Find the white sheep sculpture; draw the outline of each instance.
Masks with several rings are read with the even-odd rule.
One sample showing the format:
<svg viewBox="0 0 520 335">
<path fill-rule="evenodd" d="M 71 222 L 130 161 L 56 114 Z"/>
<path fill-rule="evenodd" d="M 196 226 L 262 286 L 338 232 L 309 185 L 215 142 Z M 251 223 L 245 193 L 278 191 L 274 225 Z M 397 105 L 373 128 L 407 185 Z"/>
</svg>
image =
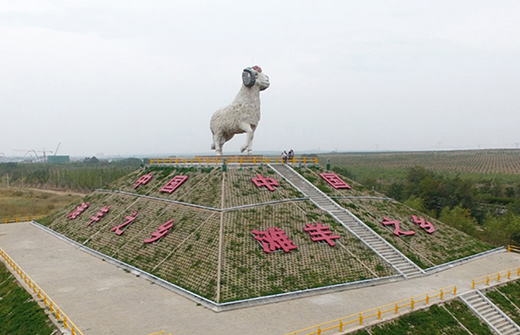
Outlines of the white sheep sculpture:
<svg viewBox="0 0 520 335">
<path fill-rule="evenodd" d="M 247 133 L 247 137 L 246 141 L 241 148 L 241 152 L 247 151 L 248 154 L 252 154 L 252 142 L 256 128 L 260 119 L 260 101 L 259 92 L 269 88 L 269 77 L 262 73 L 262 69 L 258 66 L 245 68 L 242 73 L 242 78 L 243 84 L 240 90 L 231 104 L 216 111 L 213 115 L 210 122 L 210 128 L 213 135 L 213 143 L 210 148 L 215 151 L 217 155 L 222 155 L 222 151 L 224 143 L 232 139 L 235 134 Z"/>
</svg>

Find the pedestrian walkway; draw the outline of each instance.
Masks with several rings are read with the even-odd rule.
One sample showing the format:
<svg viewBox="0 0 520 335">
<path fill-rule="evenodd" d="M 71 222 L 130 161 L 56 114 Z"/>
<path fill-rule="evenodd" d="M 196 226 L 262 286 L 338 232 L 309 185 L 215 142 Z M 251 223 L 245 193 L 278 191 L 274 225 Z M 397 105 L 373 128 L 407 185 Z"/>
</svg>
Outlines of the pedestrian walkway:
<svg viewBox="0 0 520 335">
<path fill-rule="evenodd" d="M 317 188 L 286 164 L 270 164 L 270 167 L 274 170 L 307 197 L 322 210 L 326 211 L 360 240 L 364 243 L 383 259 L 408 279 L 424 275 L 424 271 L 366 225 L 355 217 L 354 215 L 344 208 L 340 207 L 336 202 Z"/>
<path fill-rule="evenodd" d="M 461 294 L 471 291 L 472 278 L 489 274 L 520 265 L 520 254 L 504 252 L 490 255 L 432 275 L 369 287 L 326 294 L 218 313 L 205 308 L 173 292 L 89 254 L 48 232 L 30 223 L 0 224 L 0 245 L 25 271 L 65 312 L 86 335 L 144 335 L 163 330 L 176 334 L 283 334 L 406 298 L 451 285 L 457 285 L 457 292 Z"/>
</svg>

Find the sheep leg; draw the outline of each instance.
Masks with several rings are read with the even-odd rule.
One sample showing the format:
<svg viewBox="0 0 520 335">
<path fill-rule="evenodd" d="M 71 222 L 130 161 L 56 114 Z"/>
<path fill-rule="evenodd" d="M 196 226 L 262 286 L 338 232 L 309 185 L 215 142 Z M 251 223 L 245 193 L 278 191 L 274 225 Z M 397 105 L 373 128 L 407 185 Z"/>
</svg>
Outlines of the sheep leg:
<svg viewBox="0 0 520 335">
<path fill-rule="evenodd" d="M 222 149 L 223 145 L 225 142 L 223 136 L 220 136 L 216 134 L 214 134 L 213 138 L 213 142 L 212 149 L 214 149 L 217 156 L 218 155 L 222 155 Z"/>
<path fill-rule="evenodd" d="M 250 156 L 252 153 L 252 141 L 254 137 L 254 131 L 250 124 L 245 123 L 241 123 L 240 125 L 240 129 L 244 131 L 247 135 L 246 141 L 243 146 L 242 144 L 241 151 L 242 152 L 244 152 L 247 148 L 247 152 Z"/>
</svg>

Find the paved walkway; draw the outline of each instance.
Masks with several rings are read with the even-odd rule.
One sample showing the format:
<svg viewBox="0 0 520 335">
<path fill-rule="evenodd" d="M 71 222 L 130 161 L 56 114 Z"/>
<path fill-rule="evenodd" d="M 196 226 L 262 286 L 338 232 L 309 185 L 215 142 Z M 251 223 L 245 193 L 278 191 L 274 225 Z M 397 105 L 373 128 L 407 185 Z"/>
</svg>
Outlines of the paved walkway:
<svg viewBox="0 0 520 335">
<path fill-rule="evenodd" d="M 0 245 L 49 296 L 58 304 L 85 335 L 144 335 L 164 330 L 173 334 L 283 334 L 406 298 L 455 284 L 459 294 L 470 291 L 472 278 L 515 267 L 520 265 L 520 254 L 510 253 L 499 253 L 446 270 L 430 276 L 358 289 L 315 296 L 219 313 L 207 309 L 175 293 L 88 254 L 30 223 L 0 224 Z"/>
</svg>

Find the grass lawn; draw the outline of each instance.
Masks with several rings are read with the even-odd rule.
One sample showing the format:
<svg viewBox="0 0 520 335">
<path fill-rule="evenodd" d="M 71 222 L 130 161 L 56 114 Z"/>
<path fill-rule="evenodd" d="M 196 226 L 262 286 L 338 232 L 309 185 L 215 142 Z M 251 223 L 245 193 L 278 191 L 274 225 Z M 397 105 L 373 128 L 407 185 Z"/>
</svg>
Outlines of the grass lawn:
<svg viewBox="0 0 520 335">
<path fill-rule="evenodd" d="M 22 188 L 14 188 L 6 189 L 0 189 L 0 219 L 4 219 L 31 216 L 48 215 L 58 210 L 71 203 L 80 200 L 84 195 L 71 192 L 62 192 Z"/>
<path fill-rule="evenodd" d="M 492 335 L 491 330 L 474 315 L 464 303 L 459 300 L 453 300 L 452 302 L 442 305 L 433 305 L 428 309 L 417 311 L 403 316 L 393 321 L 353 333 L 356 335 L 442 335 L 466 335 L 469 333 L 463 328 L 466 327 L 473 335 Z"/>
<path fill-rule="evenodd" d="M 486 291 L 486 296 L 495 304 L 505 313 L 516 323 L 519 324 L 520 322 L 520 281 L 517 281 L 506 284 L 508 285 L 500 286 L 487 292 Z"/>
<path fill-rule="evenodd" d="M 2 263 L 0 264 L 0 335 L 41 335 L 52 334 L 57 330 L 43 310 L 22 287 L 20 287 L 17 281 Z"/>
</svg>

